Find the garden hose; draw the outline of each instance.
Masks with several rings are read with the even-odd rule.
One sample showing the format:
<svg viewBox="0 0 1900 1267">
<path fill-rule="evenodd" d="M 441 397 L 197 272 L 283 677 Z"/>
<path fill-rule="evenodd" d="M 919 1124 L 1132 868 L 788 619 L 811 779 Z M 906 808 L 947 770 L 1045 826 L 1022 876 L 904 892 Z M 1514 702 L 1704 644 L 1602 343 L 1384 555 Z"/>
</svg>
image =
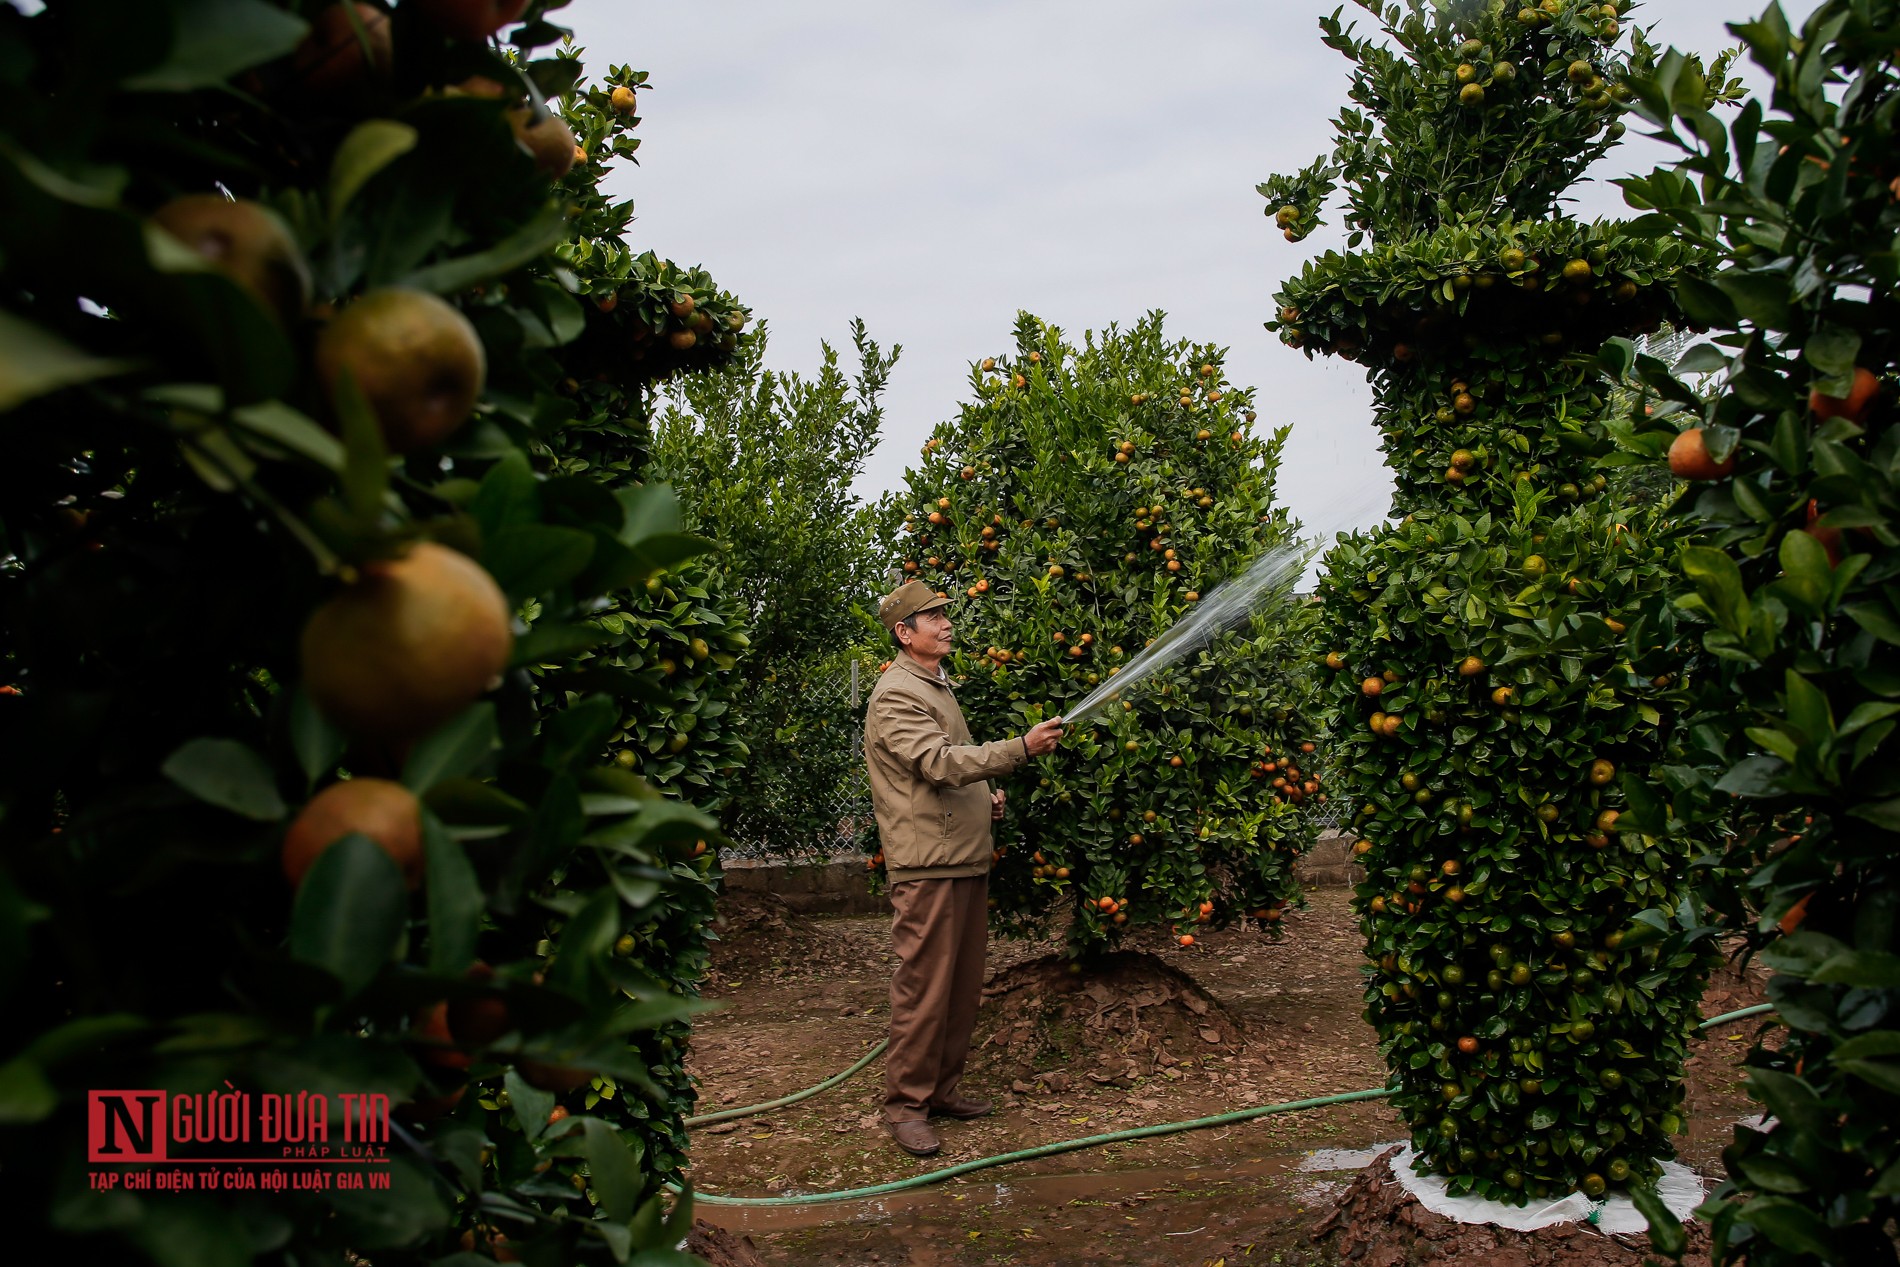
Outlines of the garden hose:
<svg viewBox="0 0 1900 1267">
<path fill-rule="evenodd" d="M 753 1115 L 793 1104 L 820 1093 L 849 1079 L 885 1051 L 889 1043 L 887 1039 L 879 1042 L 852 1066 L 838 1074 L 809 1088 L 780 1098 L 756 1104 L 686 1118 L 683 1123 L 687 1128 Z"/>
<path fill-rule="evenodd" d="M 935 1184 L 983 1169 L 1117 1143 L 1239 1123 L 1266 1116 L 1388 1097 L 1397 1089 L 1386 1087 L 1297 1100 L 1172 1123 L 1160 1124 L 1056 1142 L 969 1161 L 882 1184 L 804 1195 L 756 1197 L 730 1197 L 694 1191 L 693 1200 L 706 1205 L 753 1207 L 800 1206 L 871 1198 Z M 885 1048 L 882 1042 L 850 1069 L 806 1091 L 768 1103 L 687 1120 L 687 1124 L 739 1116 L 800 1100 L 849 1078 Z M 1700 1023 L 1699 1028 L 1706 1030 L 1722 1024 L 1773 1011 L 1771 1004 L 1760 1004 L 1718 1015 Z M 678 1185 L 667 1185 L 677 1194 Z"/>
</svg>

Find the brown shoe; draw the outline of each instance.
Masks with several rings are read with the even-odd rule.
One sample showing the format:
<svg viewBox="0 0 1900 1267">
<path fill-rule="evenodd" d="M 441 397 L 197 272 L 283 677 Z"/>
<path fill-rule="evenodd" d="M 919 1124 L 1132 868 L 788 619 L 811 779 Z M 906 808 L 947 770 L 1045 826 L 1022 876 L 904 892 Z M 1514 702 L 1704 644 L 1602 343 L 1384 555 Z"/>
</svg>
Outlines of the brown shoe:
<svg viewBox="0 0 1900 1267">
<path fill-rule="evenodd" d="M 958 1096 L 954 1096 L 931 1105 L 931 1109 L 934 1114 L 964 1120 L 979 1118 L 990 1114 L 993 1110 L 992 1102 L 968 1099 Z"/>
<path fill-rule="evenodd" d="M 941 1144 L 937 1134 L 926 1120 L 909 1120 L 896 1122 L 884 1122 L 884 1129 L 902 1149 L 915 1156 L 924 1157 L 934 1155 L 940 1151 Z"/>
</svg>

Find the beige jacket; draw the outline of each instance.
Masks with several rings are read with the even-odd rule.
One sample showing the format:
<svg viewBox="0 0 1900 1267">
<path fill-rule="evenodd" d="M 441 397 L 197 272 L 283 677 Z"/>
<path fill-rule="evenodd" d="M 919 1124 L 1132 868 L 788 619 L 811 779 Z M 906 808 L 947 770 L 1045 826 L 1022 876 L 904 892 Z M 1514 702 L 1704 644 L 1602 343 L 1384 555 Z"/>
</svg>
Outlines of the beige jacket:
<svg viewBox="0 0 1900 1267">
<path fill-rule="evenodd" d="M 871 693 L 865 722 L 864 747 L 873 802 L 890 882 L 983 875 L 990 870 L 992 845 L 989 778 L 1009 774 L 1028 762 L 1026 743 L 1021 737 L 975 745 L 947 678 L 927 673 L 907 652 L 900 650 Z"/>
</svg>

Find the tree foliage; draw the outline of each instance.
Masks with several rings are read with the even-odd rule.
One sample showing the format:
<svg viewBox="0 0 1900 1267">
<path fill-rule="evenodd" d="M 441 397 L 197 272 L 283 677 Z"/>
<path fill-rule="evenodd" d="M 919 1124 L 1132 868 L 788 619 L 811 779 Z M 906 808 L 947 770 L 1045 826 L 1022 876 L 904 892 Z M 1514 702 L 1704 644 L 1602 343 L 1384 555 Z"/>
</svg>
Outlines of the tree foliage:
<svg viewBox="0 0 1900 1267">
<path fill-rule="evenodd" d="M 882 392 L 902 348 L 884 353 L 858 320 L 851 331 L 857 369 L 847 375 L 834 348 L 823 344 L 819 369 L 810 377 L 765 368 L 767 332 L 761 327 L 721 372 L 677 381 L 656 424 L 655 470 L 685 488 L 686 517 L 695 530 L 721 542 L 715 565 L 750 626 L 749 648 L 739 662 L 734 691 L 737 730 L 747 749 L 746 775 L 719 804 L 728 827 L 744 841 L 791 853 L 830 848 L 839 838 L 838 806 L 862 762 L 851 741 L 857 718 L 849 692 L 838 687 L 865 638 L 863 606 L 878 584 L 872 510 L 851 491 L 880 435 Z"/>
<path fill-rule="evenodd" d="M 1730 855 L 1706 893 L 1725 930 L 1743 933 L 1771 968 L 1780 1043 L 1757 1042 L 1747 1057 L 1748 1087 L 1769 1121 L 1737 1128 L 1724 1157 L 1730 1179 L 1702 1211 L 1713 1220 L 1717 1258 L 1769 1265 L 1896 1261 L 1892 1230 L 1900 1204 L 1900 767 L 1894 737 L 1900 702 L 1900 446 L 1892 389 L 1900 337 L 1894 234 L 1900 228 L 1895 3 L 1828 0 L 1794 29 L 1778 5 L 1733 29 L 1775 86 L 1725 126 L 1704 107 L 1697 69 L 1674 52 L 1635 86 L 1638 110 L 1686 155 L 1677 166 L 1622 182 L 1644 232 L 1676 235 L 1719 255 L 1720 271 L 1680 286 L 1683 310 L 1712 334 L 1672 367 L 1613 348 L 1605 356 L 1638 373 L 1655 394 L 1631 419 L 1629 447 L 1694 477 L 1683 502 L 1699 533 L 1682 551 L 1679 607 L 1710 661 L 1697 686 L 1699 777 L 1649 816 L 1647 830 L 1685 832 L 1712 818 L 1732 828 Z M 1701 469 L 1687 469 L 1681 448 L 1699 442 L 1707 454 Z"/>
<path fill-rule="evenodd" d="M 1368 872 L 1357 897 L 1370 960 L 1367 1002 L 1423 1167 L 1450 1176 L 1452 1189 L 1515 1202 L 1652 1176 L 1680 1125 L 1681 1070 L 1707 960 L 1706 930 L 1681 926 L 1693 840 L 1621 828 L 1621 814 L 1659 800 L 1650 778 L 1676 745 L 1685 697 L 1667 599 L 1670 524 L 1650 511 L 1611 503 L 1603 464 L 1615 460 L 1599 370 L 1586 354 L 1610 334 L 1655 329 L 1672 314 L 1673 281 L 1696 257 L 1686 246 L 1555 215 L 1562 192 L 1617 134 L 1623 75 L 1652 56 L 1640 38 L 1623 52 L 1622 6 L 1555 0 L 1516 12 L 1496 5 L 1371 4 L 1383 38 L 1357 39 L 1334 18 L 1321 21 L 1328 41 L 1355 64 L 1335 152 L 1307 172 L 1261 186 L 1294 238 L 1341 179 L 1358 252 L 1323 255 L 1281 291 L 1275 328 L 1289 345 L 1366 364 L 1402 522 L 1343 540 L 1328 557 L 1320 591 L 1342 782 L 1356 801 L 1357 851 Z"/>
<path fill-rule="evenodd" d="M 720 337 L 630 366 L 587 359 L 642 317 L 648 334 L 700 312 L 734 327 L 742 312 L 701 274 L 628 254 L 616 240 L 626 214 L 597 191 L 606 158 L 632 152 L 631 71 L 593 88 L 537 2 L 504 45 L 471 37 L 451 4 L 290 4 L 259 0 L 57 0 L 31 15 L 0 6 L 0 550 L 0 985 L 13 1023 L 0 1041 L 0 1159 L 25 1222 L 20 1239 L 99 1238 L 155 1262 L 426 1261 L 506 1235 L 532 1260 L 623 1262 L 637 1249 L 671 1254 L 691 1204 L 663 1223 L 660 1182 L 679 1167 L 686 1085 L 678 1039 L 710 912 L 710 819 L 601 759 L 620 706 L 613 684 L 568 679 L 555 699 L 534 678 L 604 635 L 586 622 L 601 595 L 630 590 L 703 550 L 663 489 L 556 467 L 561 435 L 586 427 L 629 429 L 624 402 L 593 395 L 600 372 L 626 391 L 727 355 Z M 86 1089 L 255 1090 L 384 1093 L 401 1106 L 387 1193 L 107 1193 L 87 1187 Z M 402 807 L 394 822 L 324 815 L 370 797 Z"/>
</svg>

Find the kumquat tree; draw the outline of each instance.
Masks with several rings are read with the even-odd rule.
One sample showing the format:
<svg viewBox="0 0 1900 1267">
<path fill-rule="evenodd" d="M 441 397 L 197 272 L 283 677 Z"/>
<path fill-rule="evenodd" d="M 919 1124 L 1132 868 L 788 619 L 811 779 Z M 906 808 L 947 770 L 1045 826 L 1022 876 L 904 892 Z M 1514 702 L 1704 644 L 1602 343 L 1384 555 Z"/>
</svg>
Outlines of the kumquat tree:
<svg viewBox="0 0 1900 1267">
<path fill-rule="evenodd" d="M 896 571 L 953 595 L 959 646 L 948 662 L 974 734 L 1010 734 L 1084 699 L 1223 581 L 1293 538 L 1294 527 L 1273 494 L 1285 429 L 1257 438 L 1250 392 L 1227 381 L 1218 348 L 1166 339 L 1159 313 L 1070 345 L 1059 330 L 1022 314 L 1012 353 L 973 365 L 970 399 L 955 421 L 939 425 L 887 513 Z M 1301 805 L 1323 799 L 1312 723 L 1301 710 L 1311 674 L 1306 617 L 1286 595 L 1270 613 L 1112 700 L 1068 742 L 1011 785 L 1012 811 L 1000 827 L 992 893 L 997 926 L 1018 933 L 1043 927 L 1055 911 L 1071 910 L 1070 954 L 1079 959 L 1115 946 L 1132 927 L 1163 925 L 1185 946 L 1201 927 L 1249 920 L 1276 932 L 1284 908 L 1300 896 L 1290 868 L 1313 834 Z"/>
<path fill-rule="evenodd" d="M 1282 288 L 1272 329 L 1292 348 L 1353 359 L 1369 369 L 1399 523 L 1345 539 L 1327 556 L 1320 592 L 1340 794 L 1352 796 L 1365 878 L 1357 893 L 1369 962 L 1366 999 L 1422 1169 L 1448 1177 L 1451 1191 L 1513 1202 L 1650 1181 L 1680 1127 L 1681 1071 L 1713 943 L 1684 907 L 1696 840 L 1621 820 L 1663 798 L 1657 771 L 1680 742 L 1689 698 L 1675 653 L 1677 615 L 1669 605 L 1674 529 L 1653 506 L 1630 503 L 1609 480 L 1620 457 L 1603 416 L 1609 388 L 1593 356 L 1606 337 L 1655 330 L 1674 315 L 1675 283 L 1700 260 L 1686 243 L 1561 217 L 1558 199 L 1624 130 L 1625 75 L 1652 65 L 1652 49 L 1622 23 L 1627 4 L 1547 0 L 1534 6 L 1362 2 L 1381 34 L 1361 39 L 1335 17 L 1321 20 L 1326 43 L 1354 63 L 1350 97 L 1331 156 L 1259 187 L 1289 239 L 1305 236 L 1340 185 L 1352 253 L 1326 253 Z"/>
<path fill-rule="evenodd" d="M 209 0 L 58 0 L 0 14 L 0 683 L 0 988 L 11 1022 L 0 1039 L 0 1148 L 18 1245 L 168 1264 L 439 1262 L 461 1254 L 536 1262 L 680 1262 L 691 1197 L 664 1211 L 662 1184 L 679 1170 L 690 1093 L 680 1043 L 711 915 L 713 820 L 608 759 L 628 701 L 663 688 L 651 661 L 568 670 L 581 649 L 650 636 L 596 620 L 603 596 L 636 593 L 705 550 L 664 488 L 637 484 L 638 462 L 585 470 L 566 446 L 576 428 L 638 438 L 638 395 L 660 379 L 729 357 L 744 313 L 703 276 L 612 249 L 627 216 L 597 195 L 608 158 L 631 154 L 635 74 L 591 86 L 541 0 L 405 0 L 398 4 Z M 115 1121 L 140 1145 L 139 1096 L 172 1141 L 174 1170 L 200 1142 L 220 1153 L 287 1123 L 267 1106 L 296 1104 L 299 1137 L 353 1143 L 370 1183 L 138 1192 L 102 1182 L 90 1130 Z M 603 370 L 598 345 L 665 343 L 638 368 Z"/>
<path fill-rule="evenodd" d="M 1682 502 L 1699 535 L 1682 550 L 1684 630 L 1709 656 L 1695 693 L 1704 780 L 1649 811 L 1643 830 L 1683 834 L 1712 819 L 1729 827 L 1730 854 L 1705 893 L 1726 932 L 1743 934 L 1769 967 L 1777 1023 L 1765 1025 L 1746 1061 L 1748 1087 L 1766 1118 L 1735 1127 L 1726 1183 L 1700 1211 L 1713 1222 L 1715 1259 L 1765 1266 L 1895 1262 L 1894 1219 L 1900 1216 L 1900 749 L 1900 428 L 1895 428 L 1894 385 L 1900 342 L 1894 234 L 1900 227 L 1898 4 L 1828 0 L 1794 28 L 1778 5 L 1733 29 L 1774 86 L 1726 125 L 1710 115 L 1695 67 L 1673 53 L 1634 85 L 1636 110 L 1687 155 L 1678 166 L 1622 182 L 1631 205 L 1649 212 L 1631 228 L 1678 237 L 1716 254 L 1721 270 L 1679 287 L 1683 311 L 1712 335 L 1673 366 L 1618 353 L 1654 390 L 1651 409 L 1635 411 L 1633 444 L 1689 483 Z"/>
</svg>

